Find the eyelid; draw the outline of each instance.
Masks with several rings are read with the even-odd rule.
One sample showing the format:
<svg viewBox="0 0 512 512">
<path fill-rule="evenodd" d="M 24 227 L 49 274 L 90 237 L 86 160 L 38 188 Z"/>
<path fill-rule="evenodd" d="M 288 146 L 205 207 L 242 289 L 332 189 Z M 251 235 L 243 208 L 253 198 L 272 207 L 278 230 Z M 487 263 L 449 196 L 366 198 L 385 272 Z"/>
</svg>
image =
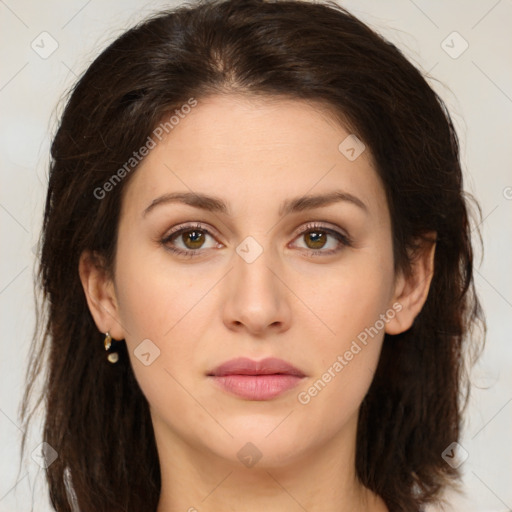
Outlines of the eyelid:
<svg viewBox="0 0 512 512">
<path fill-rule="evenodd" d="M 292 242 L 302 235 L 309 232 L 317 230 L 326 232 L 331 236 L 337 239 L 338 243 L 344 246 L 352 246 L 353 242 L 352 238 L 345 231 L 338 228 L 323 225 L 324 221 L 310 221 L 294 231 Z M 166 246 L 174 236 L 178 235 L 183 232 L 198 230 L 202 231 L 213 238 L 222 245 L 218 240 L 219 237 L 215 235 L 212 231 L 216 233 L 214 229 L 207 227 L 197 220 L 196 222 L 187 223 L 176 225 L 161 238 L 161 243 Z M 189 249 L 185 250 L 175 247 L 170 248 L 166 247 L 170 250 L 175 253 L 192 257 L 200 253 L 207 252 L 210 248 Z M 328 255 L 340 252 L 340 248 L 328 250 L 318 249 L 309 249 L 299 248 L 302 250 L 314 253 Z"/>
<path fill-rule="evenodd" d="M 292 236 L 295 238 L 309 231 L 315 230 L 323 230 L 329 233 L 333 233 L 337 235 L 342 236 L 349 241 L 352 242 L 351 238 L 346 231 L 340 228 L 333 225 L 326 221 L 309 221 L 304 224 L 294 232 Z"/>
<path fill-rule="evenodd" d="M 203 224 L 197 221 L 196 222 L 186 223 L 175 226 L 165 234 L 162 238 L 163 240 L 168 241 L 174 235 L 183 231 L 191 231 L 195 229 L 203 231 L 211 236 L 215 238 L 219 238 L 217 231 L 210 227 L 207 227 Z"/>
</svg>

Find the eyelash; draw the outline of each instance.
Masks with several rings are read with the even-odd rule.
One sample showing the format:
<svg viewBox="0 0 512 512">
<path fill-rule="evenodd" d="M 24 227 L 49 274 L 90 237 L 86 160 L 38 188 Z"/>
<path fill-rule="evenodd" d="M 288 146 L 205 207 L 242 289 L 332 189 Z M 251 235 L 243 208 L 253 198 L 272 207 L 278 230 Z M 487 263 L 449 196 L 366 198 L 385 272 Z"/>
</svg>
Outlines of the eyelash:
<svg viewBox="0 0 512 512">
<path fill-rule="evenodd" d="M 352 247 L 354 242 L 346 235 L 334 230 L 315 223 L 308 223 L 302 231 L 297 234 L 294 240 L 305 234 L 316 231 L 324 232 L 336 238 L 341 245 L 334 249 L 328 250 L 302 249 L 308 252 L 312 256 L 324 256 L 334 254 L 338 252 L 344 247 Z M 173 230 L 161 240 L 161 244 L 168 250 L 180 256 L 191 258 L 204 251 L 204 249 L 197 249 L 185 250 L 174 247 L 169 244 L 173 239 L 179 237 L 182 233 L 192 231 L 201 231 L 215 238 L 211 232 L 200 224 L 182 226 Z"/>
</svg>

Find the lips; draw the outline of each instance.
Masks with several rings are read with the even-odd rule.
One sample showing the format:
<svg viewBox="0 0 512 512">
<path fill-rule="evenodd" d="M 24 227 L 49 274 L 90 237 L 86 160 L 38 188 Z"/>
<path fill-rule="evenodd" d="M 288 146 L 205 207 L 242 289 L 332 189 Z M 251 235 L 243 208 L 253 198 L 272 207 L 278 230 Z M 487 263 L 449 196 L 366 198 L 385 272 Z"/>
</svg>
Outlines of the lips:
<svg viewBox="0 0 512 512">
<path fill-rule="evenodd" d="M 283 360 L 275 358 L 267 358 L 260 361 L 254 361 L 250 359 L 241 357 L 242 358 L 233 359 L 222 364 L 213 370 L 209 375 L 218 377 L 230 375 L 272 375 L 276 374 L 289 375 L 300 377 L 306 376 L 302 372 L 290 364 Z"/>
<path fill-rule="evenodd" d="M 305 376 L 302 372 L 290 364 L 280 359 L 272 358 L 255 361 L 245 358 L 238 358 L 225 362 L 219 366 L 208 375 L 219 388 L 229 394 L 246 400 L 257 401 L 270 400 L 297 386 Z"/>
</svg>

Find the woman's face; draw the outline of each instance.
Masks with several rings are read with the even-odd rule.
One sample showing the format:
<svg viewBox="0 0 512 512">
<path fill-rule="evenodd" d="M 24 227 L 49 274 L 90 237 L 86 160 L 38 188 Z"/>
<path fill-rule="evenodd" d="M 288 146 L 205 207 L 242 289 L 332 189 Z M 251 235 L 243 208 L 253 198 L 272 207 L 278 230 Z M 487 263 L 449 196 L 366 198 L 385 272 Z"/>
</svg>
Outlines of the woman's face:
<svg viewBox="0 0 512 512">
<path fill-rule="evenodd" d="M 302 101 L 213 96 L 200 101 L 147 156 L 125 188 L 120 222 L 114 278 L 116 308 L 111 332 L 115 338 L 125 338 L 136 378 L 149 403 L 159 447 L 182 447 L 232 462 L 257 461 L 259 467 L 284 465 L 330 444 L 354 439 L 358 410 L 374 375 L 385 331 L 395 330 L 401 307 L 394 273 L 390 218 L 383 188 L 367 150 L 344 129 Z M 278 358 L 298 369 L 301 376 L 213 376 L 218 365 L 242 356 L 256 362 L 266 358 Z M 169 194 L 186 194 L 186 201 L 169 199 Z"/>
</svg>

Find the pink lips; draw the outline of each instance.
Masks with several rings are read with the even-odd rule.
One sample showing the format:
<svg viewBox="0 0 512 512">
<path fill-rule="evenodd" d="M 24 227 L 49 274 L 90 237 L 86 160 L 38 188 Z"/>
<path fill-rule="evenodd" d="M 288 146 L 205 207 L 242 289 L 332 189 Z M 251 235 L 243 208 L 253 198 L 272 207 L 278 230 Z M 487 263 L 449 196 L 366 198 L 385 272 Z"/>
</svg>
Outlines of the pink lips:
<svg viewBox="0 0 512 512">
<path fill-rule="evenodd" d="M 245 399 L 258 401 L 269 400 L 296 386 L 305 376 L 301 371 L 281 359 L 267 358 L 257 362 L 247 358 L 236 358 L 222 364 L 209 374 L 217 385 L 229 393 Z"/>
</svg>

